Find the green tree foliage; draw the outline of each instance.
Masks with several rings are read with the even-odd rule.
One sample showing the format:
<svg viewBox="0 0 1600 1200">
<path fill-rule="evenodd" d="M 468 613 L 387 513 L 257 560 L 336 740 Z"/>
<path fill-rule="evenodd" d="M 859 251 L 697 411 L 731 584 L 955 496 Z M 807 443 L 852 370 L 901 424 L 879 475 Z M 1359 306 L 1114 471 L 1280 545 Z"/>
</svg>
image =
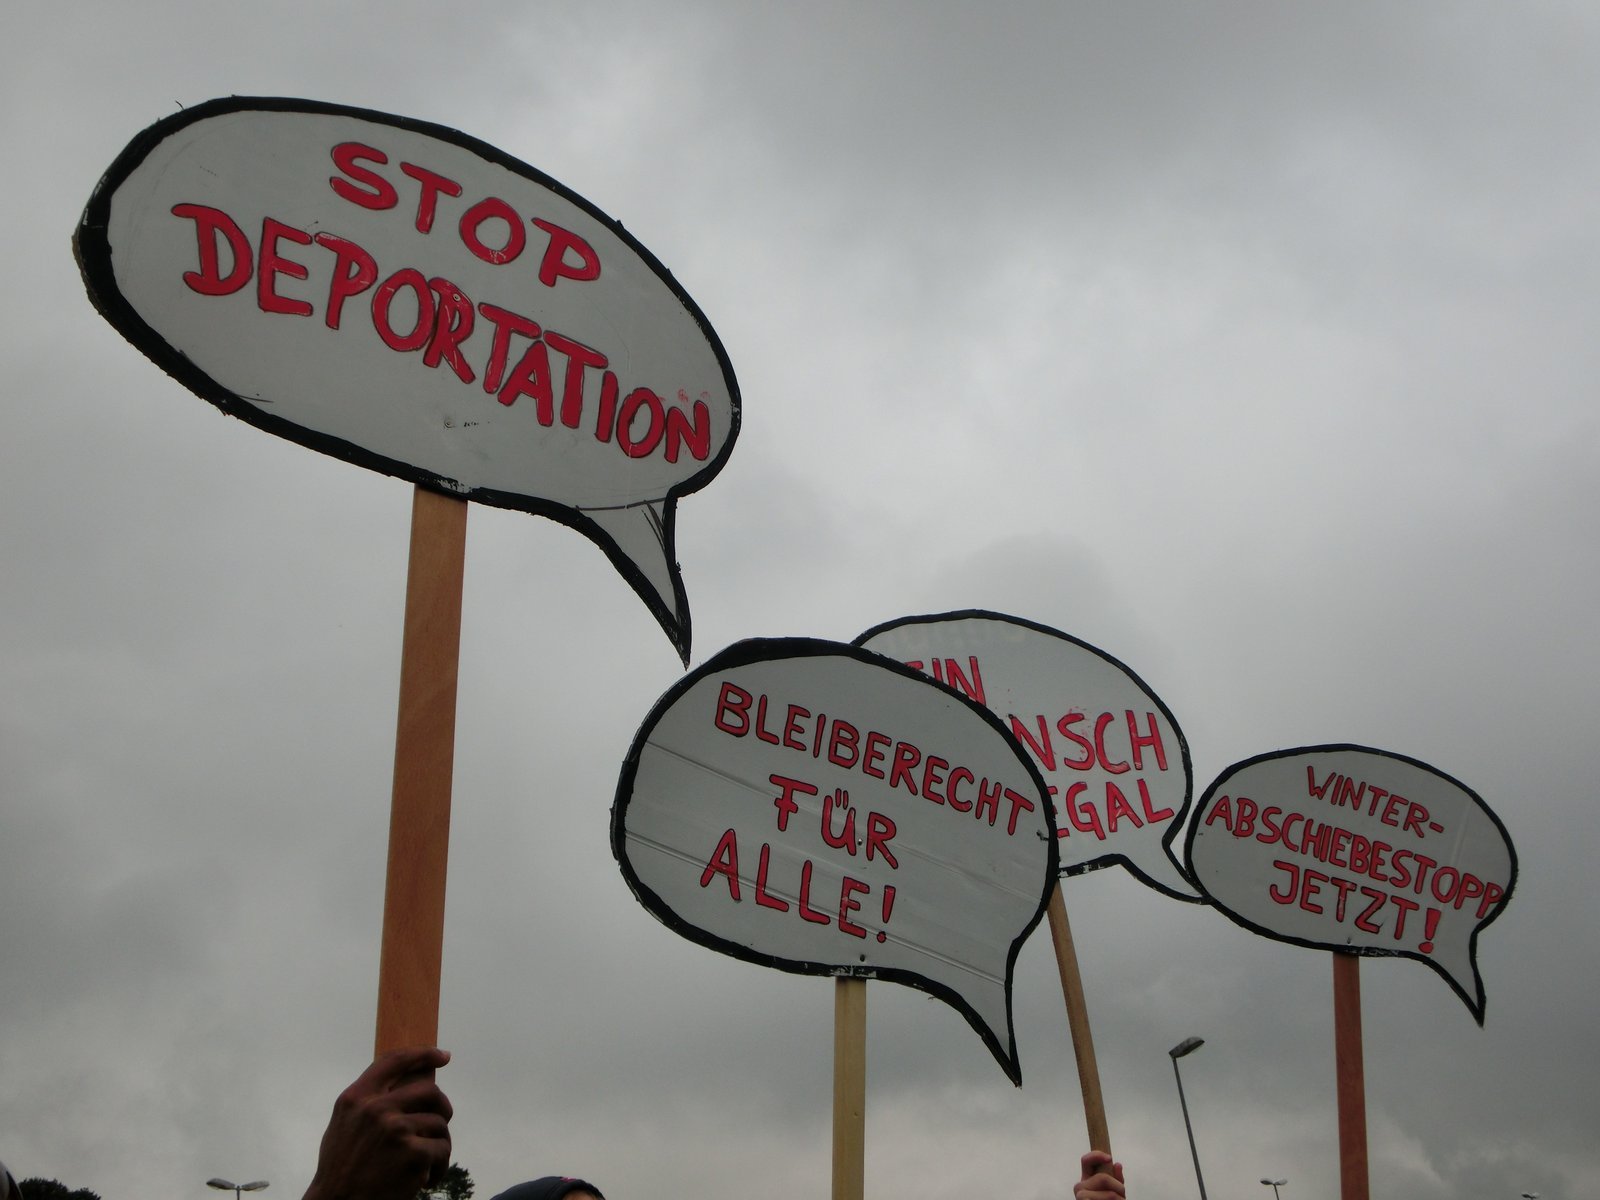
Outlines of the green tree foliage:
<svg viewBox="0 0 1600 1200">
<path fill-rule="evenodd" d="M 102 1200 L 98 1194 L 88 1189 L 71 1189 L 57 1180 L 34 1177 L 19 1181 L 18 1185 L 23 1200 Z"/>
<path fill-rule="evenodd" d="M 422 1189 L 418 1194 L 418 1200 L 427 1200 L 431 1197 L 445 1197 L 449 1200 L 471 1200 L 474 1190 L 474 1182 L 468 1170 L 457 1163 L 452 1163 L 445 1173 L 443 1178 L 437 1185 Z M 59 1200 L 52 1197 L 47 1200 Z M 97 1196 L 92 1200 L 100 1200 Z"/>
</svg>

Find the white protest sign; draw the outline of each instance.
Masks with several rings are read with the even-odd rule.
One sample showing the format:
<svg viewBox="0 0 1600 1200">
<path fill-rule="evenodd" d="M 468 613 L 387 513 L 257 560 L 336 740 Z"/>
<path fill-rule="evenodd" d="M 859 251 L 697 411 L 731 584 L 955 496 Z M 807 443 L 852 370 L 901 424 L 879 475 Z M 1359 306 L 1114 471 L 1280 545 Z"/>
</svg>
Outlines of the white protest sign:
<svg viewBox="0 0 1600 1200">
<path fill-rule="evenodd" d="M 1329 745 L 1281 751 L 1252 758 L 1228 768 L 1206 792 L 1187 837 L 1186 854 L 1194 879 L 1205 894 L 1236 923 L 1280 941 L 1365 955 L 1398 955 L 1422 960 L 1444 977 L 1482 1024 L 1485 998 L 1475 959 L 1477 934 L 1502 912 L 1512 892 L 1517 872 L 1515 853 L 1505 828 L 1474 791 L 1429 765 L 1396 754 L 1355 745 Z"/>
<path fill-rule="evenodd" d="M 1056 809 L 1061 874 L 1069 876 L 1120 863 L 1148 885 L 1180 900 L 1198 900 L 1171 848 L 1191 803 L 1192 779 L 1189 748 L 1170 710 L 1128 667 L 1098 648 L 1049 627 L 997 613 L 971 610 L 901 619 L 878 626 L 859 637 L 856 643 L 924 672 L 994 710 L 1040 767 Z"/>
<path fill-rule="evenodd" d="M 74 242 L 91 299 L 106 318 L 158 365 L 215 406 L 275 434 L 358 464 L 483 503 L 542 514 L 579 530 L 602 547 L 687 659 L 690 619 L 674 552 L 675 501 L 711 481 L 730 453 L 741 420 L 737 385 L 723 348 L 702 313 L 662 265 L 614 220 L 540 171 L 458 131 L 381 113 L 293 99 L 232 97 L 182 111 L 141 132 L 119 156 L 89 200 Z"/>
<path fill-rule="evenodd" d="M 1041 917 L 1056 874 L 1056 841 L 1041 778 L 989 711 L 938 688 L 895 662 L 843 644 L 803 639 L 739 642 L 684 678 L 659 701 L 637 734 L 621 774 L 612 820 L 613 849 L 627 881 L 645 907 L 685 937 L 739 958 L 799 973 L 888 979 L 926 990 L 960 1010 L 1014 1081 L 1021 1081 L 1010 1008 L 1012 974 L 1019 947 Z"/>
</svg>

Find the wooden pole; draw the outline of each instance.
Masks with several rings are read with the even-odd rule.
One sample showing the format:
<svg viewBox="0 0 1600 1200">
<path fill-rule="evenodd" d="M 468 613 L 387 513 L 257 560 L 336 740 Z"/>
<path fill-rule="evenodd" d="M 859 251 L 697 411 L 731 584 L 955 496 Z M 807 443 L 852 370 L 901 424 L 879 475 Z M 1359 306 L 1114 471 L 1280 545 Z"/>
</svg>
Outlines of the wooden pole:
<svg viewBox="0 0 1600 1200">
<path fill-rule="evenodd" d="M 1092 1036 L 1077 958 L 1059 879 L 1048 901 L 1047 914 L 1058 965 L 1083 1099 L 1090 1149 L 1112 1153 Z"/>
<path fill-rule="evenodd" d="M 839 977 L 836 981 L 835 1006 L 833 1145 L 832 1166 L 832 1200 L 863 1200 L 864 1178 L 866 1076 L 865 1044 L 866 1030 L 866 979 Z"/>
<path fill-rule="evenodd" d="M 418 488 L 414 492 L 404 624 L 376 1028 L 376 1053 L 437 1041 L 467 505 L 467 501 Z"/>
<path fill-rule="evenodd" d="M 1369 1200 L 1369 1181 L 1364 1084 L 1364 1058 L 1362 1037 L 1359 956 L 1337 951 L 1332 954 L 1341 1190 L 1341 1200 Z"/>
</svg>

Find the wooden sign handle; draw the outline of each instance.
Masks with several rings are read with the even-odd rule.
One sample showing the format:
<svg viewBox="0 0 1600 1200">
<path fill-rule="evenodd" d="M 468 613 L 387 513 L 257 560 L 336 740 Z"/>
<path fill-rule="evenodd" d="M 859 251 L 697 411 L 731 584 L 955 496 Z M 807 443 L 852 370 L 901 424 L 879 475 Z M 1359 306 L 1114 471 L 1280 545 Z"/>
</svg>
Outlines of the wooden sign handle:
<svg viewBox="0 0 1600 1200">
<path fill-rule="evenodd" d="M 467 507 L 467 501 L 418 488 L 414 492 L 406 597 L 380 966 L 375 1053 L 437 1042 Z"/>
<path fill-rule="evenodd" d="M 1332 954 L 1335 1039 L 1340 1160 L 1341 1200 L 1369 1200 L 1369 1173 L 1364 1085 L 1364 1056 L 1362 1035 L 1359 955 L 1336 951 Z"/>
<path fill-rule="evenodd" d="M 1112 1153 L 1092 1036 L 1077 958 L 1059 879 L 1048 901 L 1047 914 L 1059 970 L 1082 1094 L 1090 1149 Z"/>
<path fill-rule="evenodd" d="M 835 1006 L 833 1147 L 832 1166 L 832 1200 L 862 1200 L 864 1191 L 865 1112 L 866 1092 L 865 1081 L 866 979 L 840 977 L 836 979 Z"/>
</svg>

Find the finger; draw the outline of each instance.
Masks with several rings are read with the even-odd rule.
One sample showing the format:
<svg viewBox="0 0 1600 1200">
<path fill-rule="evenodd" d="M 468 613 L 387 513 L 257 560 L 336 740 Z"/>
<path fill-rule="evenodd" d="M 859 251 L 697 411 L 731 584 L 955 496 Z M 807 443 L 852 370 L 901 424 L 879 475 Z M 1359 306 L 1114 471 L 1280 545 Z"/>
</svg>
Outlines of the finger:
<svg viewBox="0 0 1600 1200">
<path fill-rule="evenodd" d="M 428 1173 L 427 1186 L 434 1187 L 444 1182 L 450 1165 L 451 1147 L 447 1137 L 442 1144 L 440 1151 L 435 1155 Z"/>
<path fill-rule="evenodd" d="M 388 1127 L 392 1135 L 414 1140 L 439 1141 L 449 1142 L 450 1136 L 448 1122 L 444 1115 L 433 1113 L 414 1113 L 392 1119 Z"/>
<path fill-rule="evenodd" d="M 431 1078 L 432 1072 L 450 1061 L 449 1053 L 436 1047 L 420 1046 L 389 1051 L 375 1059 L 362 1075 L 363 1079 L 380 1089 L 389 1088 L 416 1078 Z"/>
<path fill-rule="evenodd" d="M 443 1181 L 450 1165 L 452 1146 L 448 1128 L 441 1126 L 436 1135 L 427 1138 L 421 1142 L 421 1147 L 427 1158 L 426 1174 L 428 1186 L 435 1186 Z"/>
<path fill-rule="evenodd" d="M 1087 1181 L 1100 1172 L 1102 1167 L 1111 1163 L 1111 1155 L 1102 1151 L 1092 1150 L 1082 1155 L 1081 1162 L 1082 1180 Z"/>
<path fill-rule="evenodd" d="M 389 1088 L 382 1096 L 385 1106 L 402 1113 L 436 1113 L 446 1121 L 453 1117 L 453 1106 L 444 1092 L 430 1080 L 416 1080 Z"/>
<path fill-rule="evenodd" d="M 452 1144 L 448 1128 L 442 1120 L 436 1117 L 409 1117 L 405 1125 L 392 1125 L 390 1129 L 388 1145 L 416 1174 L 419 1179 L 428 1179 L 444 1171 L 449 1166 Z"/>
<path fill-rule="evenodd" d="M 1117 1200 L 1125 1195 L 1125 1190 L 1119 1178 L 1104 1171 L 1099 1171 L 1086 1177 L 1075 1189 L 1075 1194 L 1082 1200 Z"/>
</svg>

